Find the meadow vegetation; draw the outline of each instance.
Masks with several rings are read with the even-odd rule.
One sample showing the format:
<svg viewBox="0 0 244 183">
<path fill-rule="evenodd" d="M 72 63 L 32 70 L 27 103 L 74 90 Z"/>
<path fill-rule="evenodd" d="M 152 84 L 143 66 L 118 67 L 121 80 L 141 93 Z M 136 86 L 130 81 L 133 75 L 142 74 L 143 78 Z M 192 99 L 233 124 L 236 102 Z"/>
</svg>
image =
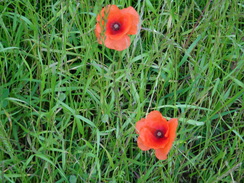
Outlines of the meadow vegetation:
<svg viewBox="0 0 244 183">
<path fill-rule="evenodd" d="M 214 0 L 187 0 L 183 1 L 166 0 L 162 1 L 152 0 L 139 1 L 105 0 L 53 0 L 49 1 L 19 0 L 1 0 L 0 5 L 0 182 L 22 183 L 29 182 L 68 182 L 72 183 L 79 182 L 166 182 L 173 183 L 180 182 L 209 183 L 220 182 L 227 183 L 244 181 L 244 162 L 244 101 L 244 5 L 242 1 Z M 94 31 L 97 13 L 107 4 L 115 4 L 120 8 L 133 6 L 141 16 L 141 28 L 139 34 L 130 36 L 132 41 L 130 47 L 123 51 L 112 50 L 98 44 Z M 141 151 L 137 146 L 136 140 L 138 136 L 135 132 L 135 123 L 152 110 L 159 110 L 167 119 L 179 117 L 179 125 L 177 131 L 177 138 L 166 160 L 161 161 L 156 158 L 153 151 Z"/>
</svg>

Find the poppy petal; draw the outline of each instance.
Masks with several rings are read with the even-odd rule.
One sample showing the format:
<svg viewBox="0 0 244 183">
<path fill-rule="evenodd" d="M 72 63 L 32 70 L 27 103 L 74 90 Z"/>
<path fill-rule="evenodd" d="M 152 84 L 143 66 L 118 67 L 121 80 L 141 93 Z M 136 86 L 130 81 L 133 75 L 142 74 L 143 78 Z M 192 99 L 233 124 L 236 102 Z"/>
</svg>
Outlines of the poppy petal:
<svg viewBox="0 0 244 183">
<path fill-rule="evenodd" d="M 157 138 L 149 128 L 145 127 L 140 130 L 140 134 L 139 136 L 141 139 L 144 145 L 151 148 L 155 149 L 164 148 L 166 144 L 168 144 L 169 139 L 167 138 Z"/>
<path fill-rule="evenodd" d="M 139 137 L 137 141 L 137 144 L 140 149 L 144 151 L 146 151 L 150 149 L 150 147 L 145 146 L 144 143 L 143 143 L 141 138 Z"/>
<path fill-rule="evenodd" d="M 105 46 L 111 49 L 114 49 L 118 51 L 121 51 L 129 47 L 130 45 L 130 37 L 126 35 L 123 35 L 125 36 L 120 39 L 121 40 L 116 40 L 110 39 L 108 36 L 105 41 Z"/>
<path fill-rule="evenodd" d="M 120 9 L 115 5 L 107 5 L 107 6 L 103 8 L 99 14 L 98 14 L 96 19 L 98 22 L 102 19 L 103 21 L 107 16 L 108 18 L 108 15 L 112 12 L 120 12 Z"/>
<path fill-rule="evenodd" d="M 105 27 L 106 29 L 105 25 L 108 18 L 110 12 L 120 12 L 120 9 L 115 5 L 109 5 L 105 7 L 101 10 L 101 11 L 97 16 L 96 18 L 97 22 L 95 29 L 95 34 L 97 38 L 99 44 L 103 44 L 105 40 L 105 34 L 106 32 Z"/>
<path fill-rule="evenodd" d="M 173 118 L 168 121 L 169 125 L 169 141 L 164 148 L 158 149 L 155 150 L 155 154 L 158 159 L 162 160 L 167 159 L 167 155 L 172 147 L 174 141 L 176 136 L 176 132 L 178 124 L 178 119 L 174 118 Z"/>
<path fill-rule="evenodd" d="M 155 152 L 156 157 L 160 160 L 163 160 L 167 159 L 167 154 L 169 153 L 165 151 L 164 148 L 160 148 L 162 149 L 156 149 Z"/>
<path fill-rule="evenodd" d="M 139 16 L 135 9 L 132 7 L 125 8 L 121 10 L 115 5 L 109 5 L 105 7 L 101 10 L 101 11 L 97 16 L 96 18 L 97 22 L 95 30 L 95 34 L 97 38 L 99 44 L 105 44 L 106 47 L 120 51 L 124 50 L 130 46 L 130 38 L 127 36 L 130 34 L 136 34 L 137 32 L 137 25 L 139 22 Z"/>
<path fill-rule="evenodd" d="M 177 118 L 173 118 L 168 121 L 170 132 L 169 131 L 170 135 L 170 139 L 174 141 L 174 140 L 176 137 L 176 132 L 178 124 L 178 119 Z"/>
<path fill-rule="evenodd" d="M 136 125 L 136 133 L 138 133 L 139 135 L 139 133 L 141 129 L 141 128 L 145 126 L 145 119 L 143 118 L 137 122 Z"/>
<path fill-rule="evenodd" d="M 100 26 L 101 25 L 97 23 L 96 25 L 95 32 L 96 32 L 100 34 L 102 31 Z"/>
<path fill-rule="evenodd" d="M 110 14 L 117 14 L 115 15 L 121 14 L 120 11 L 120 9 L 115 5 L 109 5 L 105 7 L 104 7 L 99 14 L 98 13 L 96 20 L 97 18 L 97 23 L 95 29 L 95 34 L 98 40 L 99 44 L 101 44 L 103 43 L 105 39 L 106 28 L 105 24 L 106 26 L 108 19 L 109 21 L 109 15 L 111 18 Z"/>
<path fill-rule="evenodd" d="M 149 126 L 153 128 L 157 128 L 156 129 L 160 127 L 160 126 L 164 126 L 165 129 L 166 127 L 165 131 L 169 130 L 168 129 L 168 123 L 167 121 L 162 115 L 159 111 L 153 111 L 151 112 L 147 115 L 146 120 L 147 126 Z"/>
<path fill-rule="evenodd" d="M 129 34 L 133 35 L 137 33 L 138 29 L 138 26 L 140 18 L 138 13 L 137 12 L 134 8 L 130 6 L 130 7 L 122 9 L 121 12 L 124 14 L 129 14 L 131 17 L 131 25 L 130 29 L 128 33 Z"/>
<path fill-rule="evenodd" d="M 167 123 L 167 120 L 164 118 L 163 118 L 162 114 L 158 111 L 153 111 L 149 113 L 146 118 L 148 121 L 160 122 L 161 124 L 161 120 L 162 121 Z"/>
<path fill-rule="evenodd" d="M 112 39 L 116 40 L 120 39 L 126 34 L 128 34 L 129 29 L 130 31 L 131 23 L 131 19 L 130 15 L 120 15 L 116 12 L 117 13 L 111 13 L 109 16 L 109 21 L 107 23 L 107 28 L 106 35 L 110 37 Z M 112 26 L 113 26 L 114 23 L 118 23 L 120 27 L 120 29 L 118 30 L 113 30 Z"/>
<path fill-rule="evenodd" d="M 105 37 L 101 35 L 101 28 L 99 24 L 96 24 L 95 34 L 97 38 L 99 44 L 102 44 L 102 37 L 103 37 Z M 104 38 L 103 39 L 104 42 Z"/>
</svg>

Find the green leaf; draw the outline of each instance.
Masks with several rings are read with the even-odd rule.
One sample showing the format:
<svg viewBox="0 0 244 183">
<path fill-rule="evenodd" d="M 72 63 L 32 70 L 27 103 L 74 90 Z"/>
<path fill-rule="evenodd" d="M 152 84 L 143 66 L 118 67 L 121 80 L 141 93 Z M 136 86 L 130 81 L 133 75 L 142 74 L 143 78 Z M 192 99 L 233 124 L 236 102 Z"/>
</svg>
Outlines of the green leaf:
<svg viewBox="0 0 244 183">
<path fill-rule="evenodd" d="M 146 1 L 146 5 L 150 11 L 151 10 L 154 14 L 157 14 L 156 10 L 153 6 L 150 0 L 146 0 L 145 3 Z"/>
<path fill-rule="evenodd" d="M 0 87 L 0 107 L 5 108 L 7 106 L 8 102 L 9 101 L 5 100 L 9 95 L 9 89 Z"/>
<path fill-rule="evenodd" d="M 202 122 L 190 119 L 183 118 L 179 118 L 179 121 L 185 123 L 185 122 L 189 124 L 197 126 L 201 126 L 205 124 L 205 122 Z"/>
<path fill-rule="evenodd" d="M 69 182 L 72 183 L 76 183 L 77 181 L 77 177 L 75 175 L 71 175 L 69 178 Z"/>
</svg>

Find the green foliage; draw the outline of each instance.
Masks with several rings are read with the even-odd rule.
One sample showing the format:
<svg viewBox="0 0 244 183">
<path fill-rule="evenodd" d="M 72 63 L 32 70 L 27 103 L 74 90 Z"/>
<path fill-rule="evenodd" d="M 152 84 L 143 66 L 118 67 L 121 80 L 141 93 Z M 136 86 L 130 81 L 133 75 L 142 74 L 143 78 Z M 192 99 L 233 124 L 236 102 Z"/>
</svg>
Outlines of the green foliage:
<svg viewBox="0 0 244 183">
<path fill-rule="evenodd" d="M 139 1 L 92 1 L 60 0 L 56 1 L 8 0 L 0 2 L 0 182 L 171 182 L 241 182 L 244 178 L 243 132 L 244 106 L 244 60 L 243 3 L 237 0 L 230 2 L 226 0 L 206 1 L 157 1 L 153 0 Z M 132 37 L 131 45 L 127 50 L 120 52 L 108 49 L 97 43 L 94 31 L 97 13 L 111 2 L 122 8 L 132 5 L 142 17 L 140 34 Z M 136 143 L 135 123 L 151 110 L 160 110 L 166 118 L 178 117 L 180 121 L 177 138 L 167 160 L 158 162 L 152 151 L 141 152 Z"/>
</svg>

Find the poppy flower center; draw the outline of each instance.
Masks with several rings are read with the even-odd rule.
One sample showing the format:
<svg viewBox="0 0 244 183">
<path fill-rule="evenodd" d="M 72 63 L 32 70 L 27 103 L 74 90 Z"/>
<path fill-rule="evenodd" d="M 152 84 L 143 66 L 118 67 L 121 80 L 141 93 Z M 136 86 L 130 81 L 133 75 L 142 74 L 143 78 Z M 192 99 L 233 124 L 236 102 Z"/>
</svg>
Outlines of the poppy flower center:
<svg viewBox="0 0 244 183">
<path fill-rule="evenodd" d="M 163 138 L 164 137 L 164 133 L 160 130 L 158 130 L 155 132 L 155 136 L 158 138 Z"/>
<path fill-rule="evenodd" d="M 121 26 L 120 23 L 119 23 L 116 22 L 112 24 L 112 28 L 114 31 L 118 31 L 119 30 Z"/>
</svg>

